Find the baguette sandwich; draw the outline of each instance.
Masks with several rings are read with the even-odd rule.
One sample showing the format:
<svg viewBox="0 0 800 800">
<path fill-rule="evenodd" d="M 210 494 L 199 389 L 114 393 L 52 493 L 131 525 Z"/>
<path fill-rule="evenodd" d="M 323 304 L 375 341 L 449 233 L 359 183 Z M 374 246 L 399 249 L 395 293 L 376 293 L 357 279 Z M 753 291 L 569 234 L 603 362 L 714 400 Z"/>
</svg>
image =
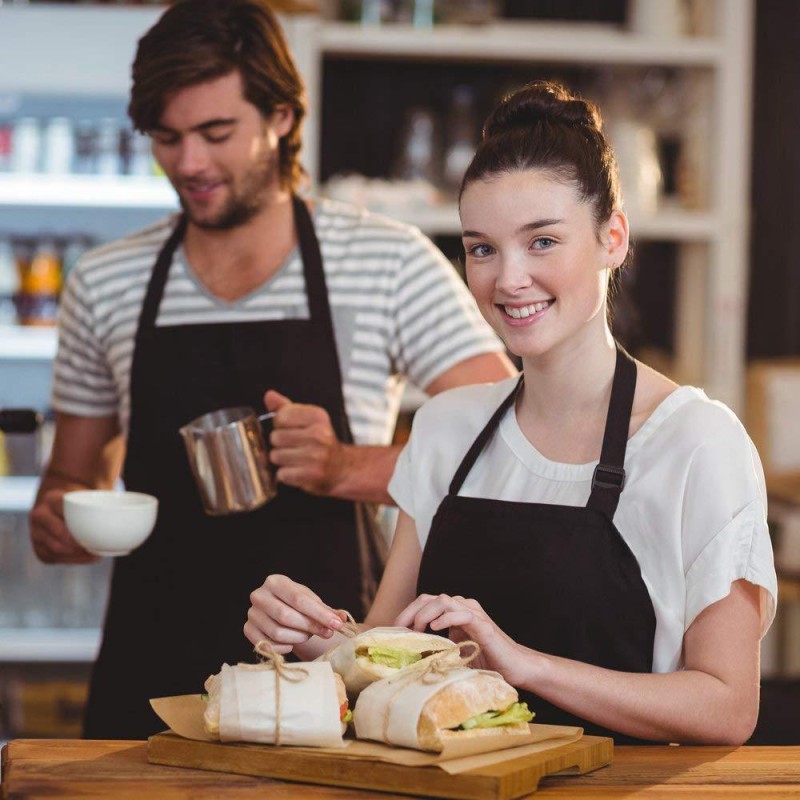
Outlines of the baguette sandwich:
<svg viewBox="0 0 800 800">
<path fill-rule="evenodd" d="M 330 663 L 334 671 L 342 676 L 349 696 L 355 699 L 361 691 L 372 682 L 392 676 L 411 666 L 418 665 L 440 652 L 454 649 L 454 643 L 445 637 L 412 631 L 402 627 L 380 627 L 371 629 L 343 642 L 320 658 Z"/>
<path fill-rule="evenodd" d="M 288 665 L 288 671 L 279 677 L 269 664 L 240 664 L 234 667 L 223 665 L 220 673 L 210 676 L 205 683 L 207 698 L 203 724 L 208 734 L 215 740 L 320 746 L 343 746 L 342 738 L 352 717 L 343 681 L 326 663 L 299 663 Z M 276 692 L 276 681 L 280 681 L 280 696 Z"/>
<path fill-rule="evenodd" d="M 441 751 L 449 740 L 480 737 L 509 737 L 529 734 L 528 723 L 534 716 L 525 703 L 519 703 L 517 691 L 495 672 L 460 668 L 450 672 L 441 680 L 430 683 L 421 678 L 422 670 L 412 670 L 396 678 L 373 683 L 360 694 L 354 713 L 356 737 L 372 739 L 390 744 L 437 752 Z"/>
</svg>

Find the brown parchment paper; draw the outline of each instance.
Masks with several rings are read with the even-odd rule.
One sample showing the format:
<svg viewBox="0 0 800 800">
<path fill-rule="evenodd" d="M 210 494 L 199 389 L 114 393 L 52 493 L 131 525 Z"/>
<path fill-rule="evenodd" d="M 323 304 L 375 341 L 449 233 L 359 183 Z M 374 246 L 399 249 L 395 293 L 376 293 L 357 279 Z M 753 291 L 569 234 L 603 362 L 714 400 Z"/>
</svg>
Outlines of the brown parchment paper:
<svg viewBox="0 0 800 800">
<path fill-rule="evenodd" d="M 395 747 L 372 741 L 345 739 L 345 749 L 327 748 L 292 747 L 293 751 L 333 755 L 340 758 L 380 761 L 407 766 L 438 766 L 452 775 L 569 744 L 581 738 L 583 731 L 578 727 L 530 724 L 528 735 L 469 738 L 458 741 L 449 740 L 440 754 Z M 203 724 L 204 701 L 200 695 L 179 696 L 151 699 L 150 703 L 155 712 L 172 731 L 182 737 L 199 741 L 214 742 L 226 747 L 236 747 L 240 744 L 222 744 L 208 735 Z M 273 749 L 275 745 L 249 744 L 246 746 Z"/>
</svg>

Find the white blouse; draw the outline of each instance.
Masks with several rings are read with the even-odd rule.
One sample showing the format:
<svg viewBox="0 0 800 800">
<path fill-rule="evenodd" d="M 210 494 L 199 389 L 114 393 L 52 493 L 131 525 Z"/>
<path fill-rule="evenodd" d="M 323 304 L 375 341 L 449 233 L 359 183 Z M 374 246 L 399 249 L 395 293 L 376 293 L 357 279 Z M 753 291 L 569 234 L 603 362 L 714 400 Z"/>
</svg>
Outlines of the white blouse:
<svg viewBox="0 0 800 800">
<path fill-rule="evenodd" d="M 729 594 L 732 582 L 742 578 L 762 588 L 762 637 L 772 623 L 776 609 L 777 581 L 766 517 L 766 491 L 760 459 L 742 424 L 725 405 L 709 399 L 702 390 L 684 385 L 667 397 L 629 440 L 625 459 L 626 481 L 613 522 L 637 558 L 656 613 L 653 672 L 667 672 L 682 668 L 682 636 L 702 610 Z M 409 441 L 399 459 L 388 490 L 400 508 L 414 519 L 422 548 L 426 542 L 433 518 L 466 451 L 515 383 L 516 377 L 495 384 L 460 387 L 435 396 L 416 413 Z M 586 506 L 596 462 L 578 465 L 554 462 L 542 456 L 520 430 L 513 407 L 505 415 L 462 486 L 460 495 L 508 501 Z"/>
</svg>

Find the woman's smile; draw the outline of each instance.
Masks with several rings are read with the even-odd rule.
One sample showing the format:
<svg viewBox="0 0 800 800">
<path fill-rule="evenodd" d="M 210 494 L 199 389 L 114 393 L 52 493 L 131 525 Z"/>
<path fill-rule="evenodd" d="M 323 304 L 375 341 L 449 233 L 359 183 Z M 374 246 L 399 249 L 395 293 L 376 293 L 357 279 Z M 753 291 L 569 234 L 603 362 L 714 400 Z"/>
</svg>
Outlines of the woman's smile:
<svg viewBox="0 0 800 800">
<path fill-rule="evenodd" d="M 496 304 L 506 324 L 516 327 L 520 327 L 532 324 L 541 319 L 556 301 L 554 297 L 548 299 L 527 304 Z"/>
</svg>

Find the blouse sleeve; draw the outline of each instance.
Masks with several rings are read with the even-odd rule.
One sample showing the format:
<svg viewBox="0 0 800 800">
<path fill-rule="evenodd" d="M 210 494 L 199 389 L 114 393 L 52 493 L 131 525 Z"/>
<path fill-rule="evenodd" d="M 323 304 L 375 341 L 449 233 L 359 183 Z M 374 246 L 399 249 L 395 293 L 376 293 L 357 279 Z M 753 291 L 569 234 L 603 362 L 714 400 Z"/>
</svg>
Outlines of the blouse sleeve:
<svg viewBox="0 0 800 800">
<path fill-rule="evenodd" d="M 686 582 L 686 606 L 684 630 L 688 629 L 703 610 L 729 594 L 732 582 L 743 579 L 761 588 L 762 602 L 761 635 L 765 634 L 776 615 L 777 581 L 766 515 L 766 495 L 763 471 L 758 454 L 744 429 L 732 413 L 724 409 L 727 419 L 717 418 L 705 431 L 702 444 L 695 451 L 688 472 L 682 510 L 682 541 Z"/>
</svg>

